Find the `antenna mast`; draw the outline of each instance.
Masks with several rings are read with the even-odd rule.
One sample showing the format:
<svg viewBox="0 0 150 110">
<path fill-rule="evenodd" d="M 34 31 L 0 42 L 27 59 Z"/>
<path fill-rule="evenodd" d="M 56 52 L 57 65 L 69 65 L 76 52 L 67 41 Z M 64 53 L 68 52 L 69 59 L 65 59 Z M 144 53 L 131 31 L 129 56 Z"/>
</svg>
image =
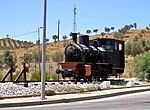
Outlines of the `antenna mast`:
<svg viewBox="0 0 150 110">
<path fill-rule="evenodd" d="M 73 25 L 73 32 L 76 32 L 77 31 L 77 27 L 75 26 L 77 26 L 76 21 L 76 13 L 77 15 L 76 11 L 77 9 L 75 4 L 74 3 L 74 8 L 73 12 L 74 12 Z"/>
</svg>

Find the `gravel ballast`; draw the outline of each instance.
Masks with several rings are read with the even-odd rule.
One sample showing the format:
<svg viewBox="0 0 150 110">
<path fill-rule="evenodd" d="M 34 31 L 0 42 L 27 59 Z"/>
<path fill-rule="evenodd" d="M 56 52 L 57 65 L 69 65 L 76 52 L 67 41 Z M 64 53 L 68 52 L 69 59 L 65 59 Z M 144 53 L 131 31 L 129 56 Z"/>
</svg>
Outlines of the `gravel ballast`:
<svg viewBox="0 0 150 110">
<path fill-rule="evenodd" d="M 102 89 L 114 88 L 119 87 L 125 87 L 127 86 L 123 84 L 119 85 L 110 85 L 112 84 L 108 81 L 104 81 L 106 82 L 93 82 L 89 83 L 77 82 L 78 83 L 70 82 L 46 82 L 45 85 L 45 91 L 46 95 L 62 94 L 65 93 L 81 93 L 89 91 L 98 91 Z M 4 83 L 0 83 L 0 98 L 7 97 L 5 98 L 10 97 L 29 96 L 34 96 L 41 95 L 41 82 L 27 83 L 29 84 L 23 83 L 17 83 L 8 82 Z"/>
</svg>

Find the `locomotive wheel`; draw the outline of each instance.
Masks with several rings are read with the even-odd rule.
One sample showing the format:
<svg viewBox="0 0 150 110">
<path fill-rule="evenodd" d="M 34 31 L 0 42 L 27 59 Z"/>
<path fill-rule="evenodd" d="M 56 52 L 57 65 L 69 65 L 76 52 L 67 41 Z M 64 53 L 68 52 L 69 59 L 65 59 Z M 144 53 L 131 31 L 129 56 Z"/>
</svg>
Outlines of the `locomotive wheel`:
<svg viewBox="0 0 150 110">
<path fill-rule="evenodd" d="M 77 77 L 75 78 L 77 82 L 92 82 L 93 81 L 93 77 L 91 76 L 88 76 L 84 77 Z"/>
<path fill-rule="evenodd" d="M 77 82 L 80 82 L 81 80 L 81 78 L 77 77 L 79 78 L 75 78 Z"/>
<path fill-rule="evenodd" d="M 92 82 L 93 78 L 92 80 L 93 77 L 91 76 L 87 76 L 86 78 L 86 82 Z"/>
<path fill-rule="evenodd" d="M 100 81 L 100 77 L 99 76 L 95 76 L 94 79 L 96 81 Z"/>
</svg>

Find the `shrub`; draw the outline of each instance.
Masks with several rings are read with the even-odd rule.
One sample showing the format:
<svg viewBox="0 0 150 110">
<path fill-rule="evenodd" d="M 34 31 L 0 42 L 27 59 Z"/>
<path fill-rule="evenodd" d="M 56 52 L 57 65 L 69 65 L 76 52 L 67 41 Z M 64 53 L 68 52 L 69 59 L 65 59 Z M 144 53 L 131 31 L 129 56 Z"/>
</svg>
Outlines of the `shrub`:
<svg viewBox="0 0 150 110">
<path fill-rule="evenodd" d="M 60 62 L 64 60 L 64 53 L 60 51 L 61 52 L 57 52 L 53 53 L 51 57 L 54 62 Z"/>
<path fill-rule="evenodd" d="M 138 55 L 136 56 L 133 62 L 134 66 L 134 68 L 135 76 L 136 76 L 142 79 L 143 80 L 147 79 L 150 80 L 150 53 L 143 53 L 145 54 Z"/>
<path fill-rule="evenodd" d="M 132 42 L 131 45 L 131 55 L 136 56 L 136 55 L 144 52 L 144 50 L 143 45 L 138 42 Z"/>
<path fill-rule="evenodd" d="M 48 96 L 55 95 L 57 93 L 53 90 L 45 90 L 45 94 Z"/>
<path fill-rule="evenodd" d="M 118 39 L 122 39 L 123 35 L 123 34 L 119 32 L 115 32 L 113 37 Z"/>
<path fill-rule="evenodd" d="M 4 65 L 5 63 L 8 68 L 9 66 L 10 68 L 11 64 L 15 64 L 15 61 L 13 56 L 10 51 L 6 50 L 4 53 L 3 57 Z"/>
<path fill-rule="evenodd" d="M 23 60 L 22 64 L 23 63 L 30 63 L 32 60 L 32 55 L 30 54 L 24 53 Z"/>
<path fill-rule="evenodd" d="M 125 48 L 125 54 L 127 55 L 131 55 L 131 46 L 130 42 L 127 42 Z"/>
<path fill-rule="evenodd" d="M 146 51 L 150 50 L 150 40 L 146 40 L 148 41 L 145 41 L 145 51 Z"/>
<path fill-rule="evenodd" d="M 138 54 L 144 53 L 146 51 L 150 49 L 150 41 L 148 41 L 144 40 L 137 36 L 135 36 L 132 40 L 127 42 L 125 48 L 125 54 L 128 55 L 136 56 Z"/>
</svg>

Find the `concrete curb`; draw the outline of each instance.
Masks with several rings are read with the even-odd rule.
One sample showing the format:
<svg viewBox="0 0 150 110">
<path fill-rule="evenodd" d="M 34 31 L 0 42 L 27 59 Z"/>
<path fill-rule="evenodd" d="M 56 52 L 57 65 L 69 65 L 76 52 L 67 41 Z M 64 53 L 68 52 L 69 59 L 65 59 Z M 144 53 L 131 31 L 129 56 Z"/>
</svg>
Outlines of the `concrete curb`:
<svg viewBox="0 0 150 110">
<path fill-rule="evenodd" d="M 146 88 L 144 89 L 132 90 L 119 92 L 106 94 L 102 95 L 88 96 L 84 97 L 72 98 L 61 99 L 53 100 L 43 100 L 37 101 L 25 102 L 9 103 L 4 103 L 0 104 L 0 108 L 13 107 L 17 107 L 28 106 L 39 105 L 52 104 L 63 103 L 67 103 L 81 101 L 89 100 L 98 99 L 106 98 L 120 95 L 135 93 L 139 92 L 150 91 L 150 88 Z"/>
</svg>

